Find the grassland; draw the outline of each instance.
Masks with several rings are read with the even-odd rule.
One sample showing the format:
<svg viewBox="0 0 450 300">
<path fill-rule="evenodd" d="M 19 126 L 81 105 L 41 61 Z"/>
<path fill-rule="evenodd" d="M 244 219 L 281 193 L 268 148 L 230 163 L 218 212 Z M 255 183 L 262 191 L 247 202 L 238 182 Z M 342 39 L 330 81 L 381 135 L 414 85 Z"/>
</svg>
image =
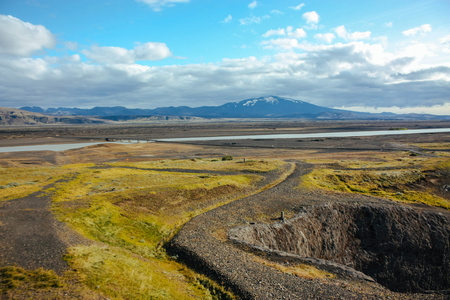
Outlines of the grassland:
<svg viewBox="0 0 450 300">
<path fill-rule="evenodd" d="M 233 299 L 232 295 L 203 275 L 195 273 L 166 254 L 163 245 L 174 234 L 180 226 L 196 215 L 244 196 L 264 187 L 259 185 L 263 174 L 284 166 L 284 162 L 276 160 L 233 160 L 223 161 L 219 158 L 190 160 L 159 160 L 135 162 L 122 161 L 106 164 L 69 164 L 57 167 L 35 168 L 5 168 L 1 178 L 4 187 L 0 190 L 3 200 L 21 197 L 40 190 L 48 184 L 54 184 L 44 192 L 51 196 L 53 202 L 52 211 L 59 219 L 84 236 L 96 242 L 91 245 L 82 245 L 69 248 L 66 260 L 77 273 L 56 278 L 62 282 L 70 282 L 74 276 L 93 294 L 87 293 L 87 299 L 94 295 L 103 295 L 111 299 Z M 12 290 L 16 286 L 6 286 Z"/>
<path fill-rule="evenodd" d="M 450 200 L 443 197 L 442 188 L 450 173 L 450 163 L 448 158 L 440 156 L 413 155 L 409 152 L 378 153 L 350 160 L 333 160 L 312 158 L 308 160 L 316 165 L 315 169 L 310 173 L 304 176 L 302 183 L 303 187 L 329 189 L 340 192 L 357 193 L 381 197 L 396 201 L 414 203 L 423 203 L 428 205 L 450 209 Z"/>
<path fill-rule="evenodd" d="M 427 149 L 423 155 L 408 151 L 319 152 L 313 149 L 290 151 L 267 149 L 255 158 L 246 153 L 249 149 L 233 150 L 240 157 L 230 161 L 222 161 L 222 155 L 228 155 L 228 150 L 221 150 L 219 156 L 206 155 L 202 157 L 196 153 L 220 150 L 199 150 L 194 146 L 161 144 L 121 145 L 101 145 L 57 154 L 54 165 L 14 164 L 5 158 L 0 169 L 0 201 L 15 199 L 43 190 L 52 197 L 54 214 L 74 230 L 93 241 L 92 245 L 82 245 L 70 248 L 66 258 L 73 271 L 61 276 L 50 273 L 36 287 L 34 271 L 8 269 L 7 281 L 1 286 L 9 291 L 22 290 L 17 298 L 41 297 L 37 290 L 56 290 L 54 298 L 67 293 L 75 298 L 144 299 L 233 299 L 232 295 L 204 276 L 194 272 L 165 253 L 163 245 L 186 222 L 197 215 L 263 189 L 262 179 L 267 173 L 281 169 L 286 163 L 271 157 L 304 160 L 314 165 L 313 172 L 301 178 L 302 185 L 314 189 L 325 189 L 340 193 L 359 193 L 404 202 L 419 202 L 449 209 L 449 200 L 439 191 L 450 175 L 448 153 L 449 143 L 413 143 L 411 146 Z M 301 266 L 287 268 L 267 262 L 260 262 L 284 272 L 308 278 L 329 278 L 331 275 Z M 168 151 L 176 152 L 176 157 L 196 157 L 187 159 L 170 159 L 165 156 Z M 26 296 L 30 289 L 36 290 L 30 296 Z"/>
<path fill-rule="evenodd" d="M 45 186 L 53 183 L 67 175 L 70 174 L 70 169 L 59 167 L 34 167 L 10 168 L 0 167 L 0 201 L 8 200 L 27 196 L 28 195 L 40 191 Z"/>
</svg>

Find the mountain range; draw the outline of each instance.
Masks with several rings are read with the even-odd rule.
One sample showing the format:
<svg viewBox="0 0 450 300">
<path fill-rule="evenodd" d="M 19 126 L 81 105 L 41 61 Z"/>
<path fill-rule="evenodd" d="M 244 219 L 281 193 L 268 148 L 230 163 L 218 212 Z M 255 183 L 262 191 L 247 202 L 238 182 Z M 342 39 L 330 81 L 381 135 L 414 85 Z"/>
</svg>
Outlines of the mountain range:
<svg viewBox="0 0 450 300">
<path fill-rule="evenodd" d="M 102 120 L 119 121 L 127 121 L 152 117 L 154 118 L 166 116 L 166 118 L 172 118 L 175 116 L 179 119 L 186 119 L 195 117 L 206 118 L 292 118 L 309 119 L 348 120 L 357 119 L 361 120 L 368 119 L 396 120 L 400 119 L 405 120 L 427 120 L 450 119 L 450 116 L 438 116 L 423 114 L 401 114 L 385 113 L 377 114 L 335 109 L 315 105 L 299 100 L 273 96 L 246 99 L 238 102 L 232 102 L 217 106 L 210 106 L 192 107 L 186 106 L 172 107 L 174 106 L 151 109 L 130 109 L 122 106 L 110 107 L 95 107 L 90 109 L 72 108 L 63 107 L 43 109 L 40 107 L 22 107 L 21 110 L 49 116 L 74 116 L 95 117 Z"/>
</svg>

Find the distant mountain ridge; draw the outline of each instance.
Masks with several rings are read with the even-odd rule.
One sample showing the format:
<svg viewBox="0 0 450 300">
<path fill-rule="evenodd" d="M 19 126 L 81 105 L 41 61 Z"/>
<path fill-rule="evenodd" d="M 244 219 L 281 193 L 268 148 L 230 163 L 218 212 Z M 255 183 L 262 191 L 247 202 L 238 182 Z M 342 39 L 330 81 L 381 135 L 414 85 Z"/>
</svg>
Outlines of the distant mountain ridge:
<svg viewBox="0 0 450 300">
<path fill-rule="evenodd" d="M 274 96 L 263 97 L 246 99 L 238 102 L 232 102 L 224 104 L 220 106 L 210 106 L 192 107 L 186 106 L 172 107 L 162 107 L 154 109 L 130 109 L 122 106 L 110 107 L 95 107 L 90 109 L 70 108 L 61 107 L 57 108 L 49 108 L 45 110 L 39 107 L 22 107 L 21 110 L 56 116 L 93 116 L 104 119 L 113 120 L 119 120 L 126 116 L 129 121 L 132 116 L 138 117 L 161 116 L 197 117 L 204 118 L 292 118 L 315 119 L 341 119 L 345 120 L 354 119 L 425 119 L 429 120 L 436 119 L 450 119 L 450 116 L 439 116 L 414 114 L 400 115 L 389 113 L 375 114 L 336 109 L 329 108 L 315 105 L 299 100 Z"/>
<path fill-rule="evenodd" d="M 32 112 L 24 110 L 11 108 L 0 107 L 0 126 L 15 125 L 31 125 L 54 124 L 66 124 L 70 125 L 81 124 L 98 124 L 105 123 L 105 121 L 97 118 L 91 118 L 80 116 L 51 116 L 40 113 Z"/>
</svg>

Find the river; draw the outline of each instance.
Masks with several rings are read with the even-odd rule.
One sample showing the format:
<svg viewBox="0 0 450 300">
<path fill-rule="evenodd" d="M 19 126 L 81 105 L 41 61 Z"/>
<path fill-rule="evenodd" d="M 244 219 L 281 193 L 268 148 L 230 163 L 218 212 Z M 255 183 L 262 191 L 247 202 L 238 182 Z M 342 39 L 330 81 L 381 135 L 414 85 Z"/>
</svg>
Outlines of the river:
<svg viewBox="0 0 450 300">
<path fill-rule="evenodd" d="M 371 131 L 339 132 L 312 133 L 304 134 L 279 134 L 257 135 L 229 136 L 198 137 L 178 138 L 150 139 L 149 142 L 179 142 L 202 141 L 227 140 L 259 139 L 306 139 L 310 138 L 355 137 L 389 135 L 423 134 L 424 133 L 441 133 L 450 132 L 450 128 L 433 128 L 429 129 L 397 130 Z M 110 143 L 112 142 L 98 142 L 94 143 L 83 143 L 61 144 L 34 145 L 28 146 L 0 147 L 0 153 L 26 151 L 63 151 L 73 149 L 81 148 L 94 145 Z"/>
</svg>

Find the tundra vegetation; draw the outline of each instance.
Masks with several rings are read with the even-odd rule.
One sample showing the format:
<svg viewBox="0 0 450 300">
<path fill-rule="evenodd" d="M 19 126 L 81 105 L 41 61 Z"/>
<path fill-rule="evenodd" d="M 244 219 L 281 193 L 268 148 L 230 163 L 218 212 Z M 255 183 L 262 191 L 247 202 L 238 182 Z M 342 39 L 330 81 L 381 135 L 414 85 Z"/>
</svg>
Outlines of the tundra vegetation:
<svg viewBox="0 0 450 300">
<path fill-rule="evenodd" d="M 190 159 L 172 159 L 142 158 L 137 161 L 124 159 L 109 163 L 73 163 L 49 166 L 17 165 L 0 168 L 0 201 L 15 199 L 43 190 L 52 197 L 52 211 L 58 219 L 93 242 L 69 248 L 66 258 L 72 270 L 60 276 L 45 270 L 29 271 L 14 267 L 1 268 L 0 288 L 6 290 L 14 298 L 26 298 L 29 289 L 53 290 L 58 289 L 87 298 L 138 299 L 233 299 L 233 295 L 218 284 L 188 268 L 166 253 L 163 246 L 177 231 L 180 227 L 192 218 L 204 212 L 254 193 L 265 188 L 261 184 L 263 174 L 282 168 L 287 162 L 267 156 L 263 159 L 247 158 L 245 163 L 239 158 L 209 157 Z M 391 152 L 332 153 L 325 154 L 309 150 L 286 153 L 281 151 L 277 156 L 304 160 L 314 165 L 314 171 L 298 179 L 301 187 L 344 193 L 360 193 L 403 202 L 419 202 L 449 209 L 450 201 L 439 192 L 450 172 L 450 162 L 447 153 L 435 151 L 450 148 L 449 143 L 427 143 L 418 146 L 429 150 L 415 155 L 410 152 L 395 151 Z M 285 272 L 309 278 L 333 278 L 332 274 L 305 267 L 284 268 L 267 261 L 261 262 Z"/>
<path fill-rule="evenodd" d="M 307 160 L 315 165 L 315 169 L 310 173 L 304 176 L 301 183 L 302 187 L 329 189 L 340 192 L 357 193 L 380 197 L 395 201 L 411 203 L 420 203 L 450 209 L 450 199 L 444 197 L 443 190 L 450 175 L 450 161 L 447 155 L 442 156 L 421 154 L 413 155 L 409 152 L 390 152 L 388 153 L 369 153 L 357 160 L 351 159 L 332 160 L 315 158 Z M 437 145 L 434 147 L 443 147 Z"/>
<path fill-rule="evenodd" d="M 70 272 L 60 279 L 51 272 L 50 282 L 42 287 L 72 289 L 70 277 L 74 276 L 88 288 L 96 293 L 113 299 L 208 299 L 232 299 L 233 295 L 203 275 L 197 274 L 167 255 L 163 245 L 183 224 L 196 215 L 257 191 L 257 184 L 261 179 L 260 174 L 279 168 L 286 163 L 278 160 L 248 160 L 245 164 L 240 160 L 209 159 L 164 160 L 133 162 L 123 161 L 101 164 L 70 164 L 57 167 L 34 168 L 26 167 L 2 168 L 0 179 L 2 200 L 23 197 L 47 186 L 45 193 L 52 196 L 52 210 L 58 219 L 95 243 L 70 248 L 65 259 L 76 273 Z M 20 286 L 29 288 L 27 276 L 10 275 L 1 283 L 2 287 L 12 290 Z M 20 269 L 4 269 L 5 274 L 28 272 Z M 59 281 L 58 286 L 52 285 L 55 276 Z"/>
</svg>

